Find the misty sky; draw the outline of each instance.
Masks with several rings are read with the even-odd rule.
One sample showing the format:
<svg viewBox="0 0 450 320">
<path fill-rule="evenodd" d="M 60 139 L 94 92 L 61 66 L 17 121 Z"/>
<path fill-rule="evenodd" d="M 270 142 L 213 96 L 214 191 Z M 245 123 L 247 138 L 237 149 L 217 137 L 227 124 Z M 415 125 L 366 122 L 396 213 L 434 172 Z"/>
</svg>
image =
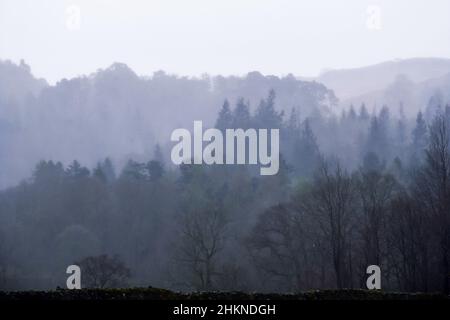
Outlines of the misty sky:
<svg viewBox="0 0 450 320">
<path fill-rule="evenodd" d="M 160 69 L 184 75 L 199 75 L 206 72 L 212 74 L 234 74 L 241 75 L 253 70 L 259 70 L 265 74 L 315 76 L 326 68 L 351 68 L 399 58 L 424 57 L 450 57 L 450 0 L 371 0 L 331 0 L 297 1 L 275 0 L 189 0 L 126 1 L 108 0 L 63 1 L 59 0 L 0 0 L 0 58 L 19 62 L 22 58 L 30 65 L 35 76 L 44 77 L 52 83 L 62 78 L 91 73 L 116 61 L 124 62 L 140 74 L 149 74 Z M 369 19 L 368 8 L 373 4 L 380 9 L 380 19 Z M 80 24 L 74 18 L 78 7 L 80 11 Z"/>
</svg>

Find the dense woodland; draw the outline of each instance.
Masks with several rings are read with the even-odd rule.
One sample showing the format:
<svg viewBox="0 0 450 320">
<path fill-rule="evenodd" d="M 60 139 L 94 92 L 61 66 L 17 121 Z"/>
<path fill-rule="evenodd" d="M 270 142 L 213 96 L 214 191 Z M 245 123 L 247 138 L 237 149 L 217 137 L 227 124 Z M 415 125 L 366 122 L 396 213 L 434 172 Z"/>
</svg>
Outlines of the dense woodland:
<svg viewBox="0 0 450 320">
<path fill-rule="evenodd" d="M 369 111 L 365 105 L 350 107 L 339 115 L 325 115 L 318 110 L 303 118 L 297 107 L 286 113 L 278 104 L 275 92 L 271 91 L 253 109 L 244 98 L 223 103 L 215 123 L 216 128 L 280 128 L 281 164 L 279 174 L 261 177 L 257 166 L 243 165 L 172 165 L 169 156 L 171 150 L 159 143 L 154 146 L 153 156 L 145 161 L 130 160 L 120 169 L 107 156 L 94 167 L 87 167 L 75 159 L 67 166 L 55 159 L 43 160 L 36 164 L 33 175 L 16 186 L 7 188 L 0 193 L 0 289 L 53 288 L 65 285 L 66 266 L 91 257 L 111 257 L 125 269 L 121 282 L 111 282 L 109 286 L 152 286 L 183 290 L 235 290 L 271 292 L 288 292 L 321 288 L 365 288 L 367 266 L 373 264 L 381 266 L 383 290 L 450 292 L 450 107 L 438 104 L 432 98 L 426 108 L 410 121 L 403 113 L 392 115 L 387 107 Z"/>
<path fill-rule="evenodd" d="M 34 78 L 28 65 L 22 61 L 20 65 L 0 60 L 0 190 L 17 184 L 23 179 L 28 178 L 37 162 L 44 160 L 60 161 L 66 166 L 75 159 L 89 168 L 94 167 L 99 160 L 109 157 L 119 171 L 129 159 L 145 162 L 152 156 L 155 144 L 159 143 L 164 150 L 170 149 L 170 135 L 175 128 L 192 128 L 193 120 L 202 120 L 205 126 L 213 126 L 223 101 L 228 98 L 233 103 L 243 96 L 254 112 L 260 100 L 273 88 L 277 94 L 277 107 L 287 113 L 294 107 L 303 119 L 317 110 L 326 115 L 336 108 L 336 98 L 332 90 L 317 82 L 299 80 L 291 74 L 283 77 L 265 76 L 258 72 L 251 72 L 244 76 L 211 76 L 193 77 L 181 76 L 159 71 L 150 76 L 139 76 L 124 63 L 115 63 L 105 69 L 99 69 L 94 73 L 60 81 L 53 85 L 47 84 L 45 80 Z"/>
</svg>

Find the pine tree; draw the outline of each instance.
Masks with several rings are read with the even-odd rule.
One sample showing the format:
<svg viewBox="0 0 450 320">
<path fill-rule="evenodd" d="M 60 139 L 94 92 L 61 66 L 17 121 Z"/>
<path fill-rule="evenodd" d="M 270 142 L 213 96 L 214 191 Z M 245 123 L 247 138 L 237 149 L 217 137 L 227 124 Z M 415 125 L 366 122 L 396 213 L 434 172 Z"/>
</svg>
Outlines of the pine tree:
<svg viewBox="0 0 450 320">
<path fill-rule="evenodd" d="M 86 168 L 81 166 L 79 162 L 76 160 L 74 160 L 68 167 L 66 170 L 66 174 L 68 177 L 75 178 L 80 178 L 89 176 L 90 174 L 89 170 Z"/>
<path fill-rule="evenodd" d="M 315 169 L 320 158 L 320 154 L 315 135 L 314 134 L 309 123 L 309 119 L 307 119 L 303 122 L 303 126 L 300 137 L 294 148 L 295 148 L 294 159 L 295 163 L 295 167 L 299 175 L 305 177 L 311 177 Z"/>
<path fill-rule="evenodd" d="M 137 180 L 144 180 L 148 178 L 146 167 L 146 165 L 132 160 L 129 160 L 124 168 L 122 172 L 122 176 L 124 177 L 131 178 Z"/>
<path fill-rule="evenodd" d="M 150 181 L 156 181 L 158 180 L 164 175 L 165 171 L 163 166 L 162 163 L 156 160 L 152 160 L 148 162 L 147 167 L 148 172 Z"/>
<path fill-rule="evenodd" d="M 229 104 L 228 100 L 226 99 L 223 104 L 216 121 L 215 127 L 223 132 L 227 129 L 232 127 L 233 117 Z"/>
<path fill-rule="evenodd" d="M 348 113 L 348 118 L 352 121 L 356 120 L 357 116 L 353 105 L 351 105 Z"/>
<path fill-rule="evenodd" d="M 232 126 L 233 128 L 237 128 L 248 129 L 250 126 L 251 117 L 250 115 L 249 104 L 245 103 L 243 98 L 240 98 L 237 103 L 232 115 L 233 117 L 232 122 Z"/>
<path fill-rule="evenodd" d="M 275 91 L 271 89 L 267 98 L 262 100 L 261 101 L 256 111 L 254 118 L 254 123 L 256 128 L 274 128 L 278 129 L 281 128 L 283 114 L 282 112 L 278 113 L 275 109 Z"/>
<path fill-rule="evenodd" d="M 387 135 L 389 135 L 390 125 L 390 113 L 388 108 L 385 104 L 380 111 L 378 118 L 380 127 L 385 133 Z"/>
<path fill-rule="evenodd" d="M 417 114 L 416 123 L 416 125 L 412 133 L 413 137 L 413 143 L 414 153 L 419 153 L 423 152 L 423 151 L 427 145 L 427 127 L 423 115 L 421 111 Z"/>
<path fill-rule="evenodd" d="M 371 119 L 366 145 L 365 153 L 372 152 L 378 156 L 383 159 L 389 158 L 389 149 L 388 140 L 385 129 L 385 123 L 381 121 L 378 117 L 374 116 Z"/>
<path fill-rule="evenodd" d="M 93 175 L 102 181 L 106 183 L 110 183 L 114 181 L 116 177 L 115 173 L 114 168 L 110 159 L 106 158 L 103 162 L 98 162 L 96 167 L 93 172 Z"/>
<path fill-rule="evenodd" d="M 370 116 L 364 103 L 363 102 L 360 108 L 359 115 L 359 119 L 363 121 L 365 121 L 369 120 Z"/>
<path fill-rule="evenodd" d="M 296 109 L 294 108 L 292 108 L 288 119 L 286 125 L 287 132 L 289 133 L 289 136 L 291 136 L 297 132 L 299 132 L 298 131 L 300 127 L 300 120 Z"/>
</svg>

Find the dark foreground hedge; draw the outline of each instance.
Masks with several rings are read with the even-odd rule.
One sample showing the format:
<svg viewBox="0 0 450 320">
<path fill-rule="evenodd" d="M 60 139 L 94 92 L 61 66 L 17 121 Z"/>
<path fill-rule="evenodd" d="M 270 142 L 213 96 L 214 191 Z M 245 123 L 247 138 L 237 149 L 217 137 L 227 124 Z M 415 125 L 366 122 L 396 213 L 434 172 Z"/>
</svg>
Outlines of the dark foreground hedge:
<svg viewBox="0 0 450 320">
<path fill-rule="evenodd" d="M 230 292 L 206 292 L 182 293 L 148 287 L 150 288 L 110 289 L 92 289 L 72 290 L 60 289 L 49 291 L 30 291 L 0 292 L 0 301 L 11 300 L 433 300 L 450 299 L 450 297 L 442 294 L 424 293 L 398 293 L 378 291 L 356 290 L 322 290 L 291 294 L 273 294 Z"/>
</svg>

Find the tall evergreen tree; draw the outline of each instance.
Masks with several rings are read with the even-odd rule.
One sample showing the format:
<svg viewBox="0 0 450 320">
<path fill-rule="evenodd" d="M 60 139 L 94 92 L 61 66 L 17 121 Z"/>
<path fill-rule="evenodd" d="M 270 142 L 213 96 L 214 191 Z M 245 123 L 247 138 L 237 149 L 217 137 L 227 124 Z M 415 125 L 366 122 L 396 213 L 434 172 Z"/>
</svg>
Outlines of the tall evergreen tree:
<svg viewBox="0 0 450 320">
<path fill-rule="evenodd" d="M 366 144 L 365 152 L 372 152 L 378 155 L 382 159 L 387 159 L 389 156 L 389 152 L 388 139 L 383 124 L 377 116 L 372 116 L 370 124 L 369 131 Z"/>
<path fill-rule="evenodd" d="M 93 175 L 98 178 L 102 181 L 105 182 L 110 183 L 115 180 L 116 176 L 115 173 L 114 168 L 110 159 L 106 158 L 103 162 L 98 162 L 96 167 L 93 171 Z"/>
<path fill-rule="evenodd" d="M 234 109 L 232 114 L 233 118 L 232 125 L 233 128 L 238 128 L 247 129 L 250 127 L 251 123 L 251 118 L 250 111 L 248 103 L 245 102 L 243 98 L 239 98 L 237 102 L 235 109 Z"/>
<path fill-rule="evenodd" d="M 319 148 L 317 144 L 316 138 L 313 132 L 309 123 L 309 119 L 306 119 L 303 123 L 300 138 L 294 147 L 295 148 L 294 159 L 295 162 L 294 167 L 299 175 L 306 177 L 311 177 L 320 159 L 320 153 Z"/>
<path fill-rule="evenodd" d="M 349 110 L 348 117 L 351 121 L 355 121 L 357 117 L 355 110 L 353 105 L 351 105 Z"/>
<path fill-rule="evenodd" d="M 66 170 L 66 174 L 68 177 L 77 178 L 88 177 L 90 174 L 89 170 L 85 167 L 82 167 L 78 161 L 76 160 L 74 160 L 68 167 Z"/>
<path fill-rule="evenodd" d="M 365 104 L 363 102 L 362 104 L 359 111 L 359 119 L 363 121 L 365 121 L 369 120 L 370 116 L 368 112 Z"/>
<path fill-rule="evenodd" d="M 412 133 L 413 145 L 413 152 L 416 153 L 422 153 L 424 150 L 427 144 L 427 126 L 423 116 L 422 112 L 419 111 L 416 118 L 416 123 L 415 128 L 414 128 Z"/>
<path fill-rule="evenodd" d="M 261 101 L 256 111 L 253 119 L 256 128 L 274 128 L 279 129 L 281 128 L 283 113 L 275 111 L 275 91 L 271 89 L 267 98 L 262 100 Z"/>
<path fill-rule="evenodd" d="M 216 121 L 215 127 L 223 132 L 228 128 L 232 128 L 233 122 L 233 117 L 228 100 L 226 99 L 223 104 Z"/>
</svg>

